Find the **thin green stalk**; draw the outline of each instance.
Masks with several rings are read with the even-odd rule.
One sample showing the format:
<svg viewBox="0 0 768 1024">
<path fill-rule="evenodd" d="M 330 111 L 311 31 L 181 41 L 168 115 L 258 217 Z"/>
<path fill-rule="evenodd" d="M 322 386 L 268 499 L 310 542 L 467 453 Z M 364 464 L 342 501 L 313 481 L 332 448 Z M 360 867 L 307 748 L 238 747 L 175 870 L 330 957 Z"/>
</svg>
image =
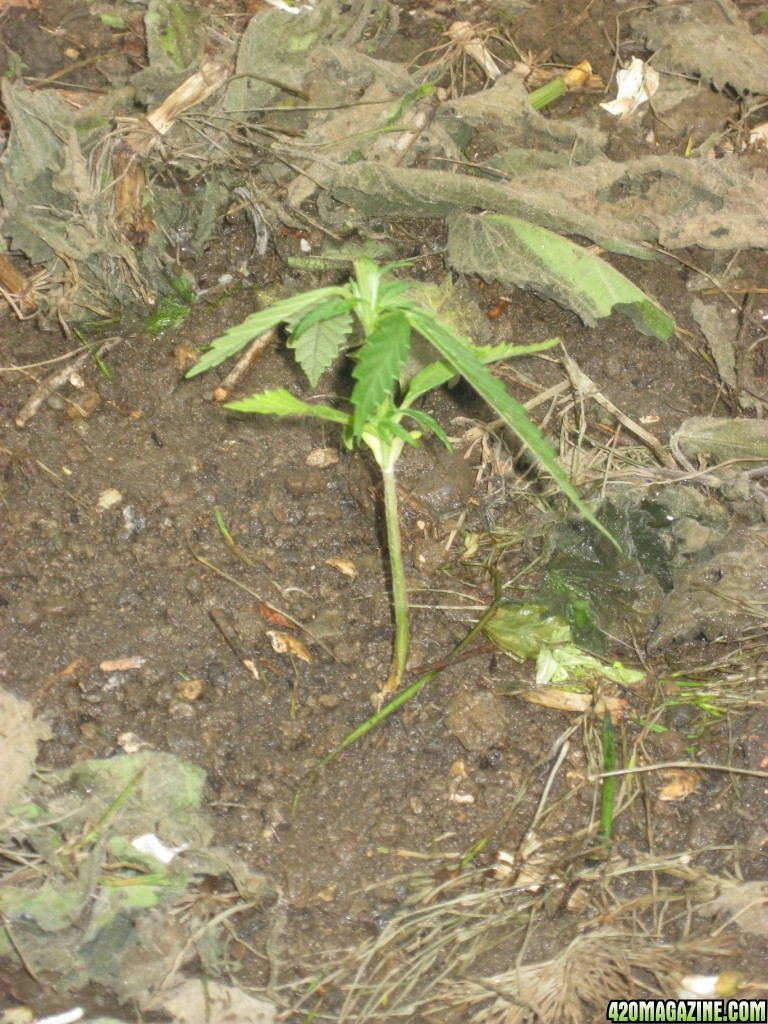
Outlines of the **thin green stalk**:
<svg viewBox="0 0 768 1024">
<path fill-rule="evenodd" d="M 429 683 L 451 664 L 452 660 L 459 656 L 483 630 L 496 613 L 502 599 L 502 586 L 500 574 L 492 567 L 484 566 L 492 575 L 494 587 L 494 598 L 481 618 L 438 666 L 425 672 L 410 686 L 394 695 L 392 700 L 350 733 L 313 768 L 307 774 L 306 779 L 313 779 L 344 750 L 385 720 L 406 703 L 413 698 Z M 305 784 L 303 780 L 293 796 L 292 813 L 297 814 Z"/>
<path fill-rule="evenodd" d="M 106 365 L 100 357 L 98 353 L 77 327 L 73 329 L 75 334 L 93 358 L 101 372 L 108 380 L 112 380 L 112 376 Z"/>
<path fill-rule="evenodd" d="M 414 697 L 456 659 L 483 630 L 496 613 L 502 599 L 502 587 L 500 574 L 492 567 L 485 566 L 492 575 L 494 586 L 494 597 L 488 608 L 480 619 L 455 646 L 439 666 L 428 670 L 406 689 L 397 693 L 392 700 L 345 737 L 340 744 L 327 754 L 312 772 L 322 769 L 339 755 L 342 751 L 362 737 Z"/>
<path fill-rule="evenodd" d="M 102 829 L 107 823 L 117 812 L 131 795 L 141 781 L 147 769 L 145 764 L 128 783 L 107 809 L 99 820 L 94 828 L 88 832 L 84 841 L 87 843 L 94 843 L 100 838 Z"/>
<path fill-rule="evenodd" d="M 601 800 L 600 825 L 601 834 L 606 841 L 610 840 L 612 833 L 616 780 L 615 776 L 607 776 L 602 779 Z M 602 725 L 602 750 L 603 772 L 613 772 L 616 767 L 616 752 L 615 731 L 610 714 L 606 712 Z"/>
<path fill-rule="evenodd" d="M 402 553 L 395 470 L 395 457 L 388 456 L 381 467 L 383 483 L 384 504 L 395 620 L 395 639 L 392 665 L 389 678 L 384 688 L 385 692 L 393 692 L 398 689 L 405 673 L 409 641 L 408 598 Z"/>
</svg>

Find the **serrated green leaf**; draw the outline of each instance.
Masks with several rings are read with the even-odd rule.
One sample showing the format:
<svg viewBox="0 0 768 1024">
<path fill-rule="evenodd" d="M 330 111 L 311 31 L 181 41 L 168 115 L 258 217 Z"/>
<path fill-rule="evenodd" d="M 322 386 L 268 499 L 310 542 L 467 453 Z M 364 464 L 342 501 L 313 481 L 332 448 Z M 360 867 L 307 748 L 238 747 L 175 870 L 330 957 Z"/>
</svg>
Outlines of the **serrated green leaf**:
<svg viewBox="0 0 768 1024">
<path fill-rule="evenodd" d="M 330 298 L 348 294 L 348 287 L 330 286 L 290 297 L 281 301 L 266 309 L 250 315 L 242 323 L 231 328 L 212 342 L 206 349 L 199 362 L 186 374 L 187 378 L 194 377 L 216 366 L 239 351 L 252 340 L 273 327 L 304 311 L 321 304 Z"/>
<path fill-rule="evenodd" d="M 354 300 L 350 298 L 332 298 L 314 307 L 308 312 L 295 315 L 286 320 L 287 328 L 290 335 L 297 338 L 316 323 L 332 319 L 354 308 Z"/>
<path fill-rule="evenodd" d="M 508 395 L 502 383 L 489 372 L 476 357 L 466 341 L 446 328 L 427 313 L 415 309 L 406 313 L 411 325 L 428 339 L 438 351 L 496 412 L 525 444 L 582 514 L 618 547 L 617 543 L 610 533 L 602 526 L 582 500 L 557 461 L 553 450 L 536 426 L 532 423 L 523 407 Z"/>
<path fill-rule="evenodd" d="M 352 375 L 356 382 L 351 397 L 353 408 L 353 433 L 356 438 L 361 438 L 364 427 L 375 418 L 382 404 L 387 398 L 391 398 L 400 369 L 407 356 L 410 343 L 411 327 L 407 318 L 402 312 L 394 312 L 380 318 L 375 329 L 367 336 L 364 344 L 360 349 Z"/>
<path fill-rule="evenodd" d="M 504 284 L 534 290 L 575 311 L 588 326 L 595 326 L 598 319 L 609 316 L 615 308 L 630 317 L 639 332 L 667 341 L 674 331 L 674 322 L 660 307 L 612 266 L 589 251 L 552 231 L 516 217 L 492 214 L 480 216 L 462 213 L 450 219 L 448 248 L 451 265 L 457 270 L 480 275 L 487 280 L 494 279 Z"/>
<path fill-rule="evenodd" d="M 314 405 L 301 401 L 285 389 L 277 389 L 253 395 L 249 398 L 225 403 L 226 408 L 241 412 L 281 416 L 307 416 L 317 418 L 347 426 L 351 421 L 351 415 L 324 405 Z"/>
<path fill-rule="evenodd" d="M 415 399 L 446 383 L 456 376 L 456 371 L 450 363 L 440 360 L 426 366 L 413 377 L 408 386 L 406 404 L 410 406 Z M 471 351 L 479 361 L 484 365 L 506 359 L 533 353 L 554 347 L 561 342 L 558 337 L 541 342 L 522 346 L 506 343 L 494 346 L 472 346 Z"/>
<path fill-rule="evenodd" d="M 317 316 L 336 303 L 328 303 L 323 307 L 312 311 L 297 324 L 288 341 L 288 348 L 294 351 L 296 359 L 309 380 L 310 384 L 314 387 L 324 371 L 329 368 L 344 346 L 345 342 L 352 330 L 352 319 L 348 303 L 340 303 L 347 308 L 327 316 Z"/>
</svg>

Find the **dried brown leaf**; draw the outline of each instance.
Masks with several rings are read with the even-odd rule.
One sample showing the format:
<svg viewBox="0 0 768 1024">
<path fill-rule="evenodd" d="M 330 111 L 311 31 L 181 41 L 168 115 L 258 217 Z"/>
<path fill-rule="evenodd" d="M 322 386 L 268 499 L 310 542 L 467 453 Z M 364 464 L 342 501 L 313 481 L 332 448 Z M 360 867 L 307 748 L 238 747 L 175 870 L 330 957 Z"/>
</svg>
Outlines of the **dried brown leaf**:
<svg viewBox="0 0 768 1024">
<path fill-rule="evenodd" d="M 277 630 L 268 630 L 267 634 L 270 638 L 271 644 L 274 651 L 279 654 L 288 654 L 296 657 L 304 661 L 309 664 L 312 664 L 313 658 L 306 646 L 294 636 Z"/>
</svg>

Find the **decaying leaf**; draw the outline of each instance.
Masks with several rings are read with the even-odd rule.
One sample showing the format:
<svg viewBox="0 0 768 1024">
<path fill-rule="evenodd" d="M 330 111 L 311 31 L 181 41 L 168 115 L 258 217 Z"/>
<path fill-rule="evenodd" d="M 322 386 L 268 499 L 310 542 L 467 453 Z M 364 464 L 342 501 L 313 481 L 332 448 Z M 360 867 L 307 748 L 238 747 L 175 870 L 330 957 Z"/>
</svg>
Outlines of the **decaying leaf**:
<svg viewBox="0 0 768 1024">
<path fill-rule="evenodd" d="M 738 323 L 732 316 L 724 315 L 714 303 L 707 304 L 696 298 L 691 303 L 691 311 L 706 340 L 720 378 L 727 387 L 735 391 L 739 390 L 739 383 L 737 369 Z"/>
<path fill-rule="evenodd" d="M 325 564 L 335 569 L 343 575 L 352 579 L 357 578 L 357 570 L 355 564 L 351 560 L 339 558 L 331 558 L 325 560 Z"/>
<path fill-rule="evenodd" d="M 159 139 L 169 131 L 176 121 L 190 109 L 201 103 L 224 85 L 230 73 L 228 65 L 221 61 L 210 61 L 203 64 L 200 70 L 189 77 L 156 108 L 147 115 L 145 124 L 139 121 L 128 122 L 129 127 L 115 146 L 113 153 L 113 205 L 116 221 L 129 244 L 141 246 L 145 245 L 156 226 L 148 212 L 149 190 L 146 159 L 150 151 L 158 145 Z"/>
<path fill-rule="evenodd" d="M 739 461 L 756 463 L 768 461 L 768 420 L 760 419 L 704 417 L 687 418 L 673 435 L 670 442 L 673 452 L 676 448 L 689 458 L 706 457 L 716 462 Z"/>
<path fill-rule="evenodd" d="M 282 630 L 290 630 L 295 631 L 298 627 L 284 615 L 275 609 L 263 603 L 256 603 L 256 609 L 259 615 L 264 622 L 271 626 L 278 627 Z"/>
<path fill-rule="evenodd" d="M 199 1024 L 204 1021 L 210 1024 L 231 1024 L 235 1021 L 246 1021 L 250 1024 L 273 1024 L 276 1018 L 276 1010 L 273 1004 L 249 995 L 238 988 L 226 985 L 209 978 L 183 980 L 171 988 L 161 992 L 154 1006 L 164 1009 L 178 1024 Z"/>
<path fill-rule="evenodd" d="M 515 693 L 526 702 L 540 706 L 570 713 L 584 713 L 592 709 L 599 718 L 609 713 L 614 724 L 618 724 L 624 709 L 629 701 L 620 698 L 610 697 L 600 697 L 596 702 L 592 694 L 551 688 Z"/>
<path fill-rule="evenodd" d="M 696 791 L 701 780 L 697 773 L 689 770 L 673 769 L 661 773 L 662 777 L 667 780 L 661 788 L 658 795 L 659 801 L 672 802 L 683 800 Z"/>
<path fill-rule="evenodd" d="M 595 326 L 598 319 L 609 316 L 615 308 L 630 317 L 639 332 L 668 341 L 675 327 L 671 318 L 623 275 L 589 251 L 558 234 L 519 218 L 502 215 L 457 214 L 449 219 L 448 253 L 451 265 L 461 272 L 478 274 L 486 280 L 496 280 L 505 286 L 527 287 L 575 311 L 587 325 Z"/>
<path fill-rule="evenodd" d="M 729 86 L 738 92 L 768 93 L 768 63 L 763 40 L 755 36 L 737 6 L 729 0 L 695 0 L 691 5 L 660 4 L 651 9 L 640 7 L 631 19 L 631 27 L 654 54 L 654 64 L 659 70 L 680 73 L 713 85 L 716 90 L 723 90 Z"/>
<path fill-rule="evenodd" d="M 277 630 L 268 630 L 267 634 L 270 638 L 271 644 L 274 651 L 279 654 L 287 654 L 298 658 L 312 665 L 313 658 L 306 646 L 294 636 Z"/>
<path fill-rule="evenodd" d="M 764 881 L 756 881 L 736 883 L 727 883 L 723 880 L 720 893 L 715 899 L 698 907 L 698 913 L 710 917 L 717 915 L 725 915 L 743 931 L 756 936 L 768 937 L 768 884 Z"/>
<path fill-rule="evenodd" d="M 38 741 L 50 739 L 52 734 L 49 725 L 34 718 L 32 705 L 15 697 L 0 687 L 0 776 L 3 782 L 0 792 L 0 820 L 7 809 L 16 802 L 25 783 L 33 771 Z"/>
</svg>

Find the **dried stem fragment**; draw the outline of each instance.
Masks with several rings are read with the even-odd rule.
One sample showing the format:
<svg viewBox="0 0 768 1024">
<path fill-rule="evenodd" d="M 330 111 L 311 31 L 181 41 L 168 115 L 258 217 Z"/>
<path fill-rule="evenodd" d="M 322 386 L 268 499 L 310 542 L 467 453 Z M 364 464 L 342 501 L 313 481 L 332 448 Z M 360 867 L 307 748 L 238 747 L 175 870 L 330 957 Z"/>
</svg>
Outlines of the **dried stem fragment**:
<svg viewBox="0 0 768 1024">
<path fill-rule="evenodd" d="M 226 400 L 233 389 L 251 366 L 258 360 L 269 345 L 278 339 L 276 329 L 272 328 L 255 339 L 247 348 L 240 358 L 218 387 L 214 390 L 213 397 L 216 402 L 222 402 Z"/>
<path fill-rule="evenodd" d="M 76 358 L 68 365 L 52 374 L 42 382 L 17 415 L 14 421 L 17 427 L 22 428 L 33 418 L 43 403 L 60 387 L 69 380 L 73 372 L 85 364 L 87 360 L 93 357 L 92 353 L 85 348 L 81 355 Z M 100 357 L 124 339 L 120 336 L 115 336 L 104 341 L 96 352 L 96 357 Z"/>
<path fill-rule="evenodd" d="M 13 310 L 20 319 L 28 319 L 39 309 L 33 297 L 35 278 L 28 278 L 20 271 L 14 265 L 4 254 L 0 254 L 0 292 Z"/>
<path fill-rule="evenodd" d="M 146 175 L 146 158 L 151 150 L 181 116 L 222 87 L 229 78 L 230 68 L 226 62 L 211 61 L 206 63 L 167 97 L 161 105 L 149 113 L 144 120 L 132 119 L 124 122 L 125 133 L 112 154 L 114 189 L 113 206 L 116 221 L 123 236 L 129 244 L 138 246 L 145 245 L 155 225 L 148 211 L 148 189 Z"/>
</svg>

